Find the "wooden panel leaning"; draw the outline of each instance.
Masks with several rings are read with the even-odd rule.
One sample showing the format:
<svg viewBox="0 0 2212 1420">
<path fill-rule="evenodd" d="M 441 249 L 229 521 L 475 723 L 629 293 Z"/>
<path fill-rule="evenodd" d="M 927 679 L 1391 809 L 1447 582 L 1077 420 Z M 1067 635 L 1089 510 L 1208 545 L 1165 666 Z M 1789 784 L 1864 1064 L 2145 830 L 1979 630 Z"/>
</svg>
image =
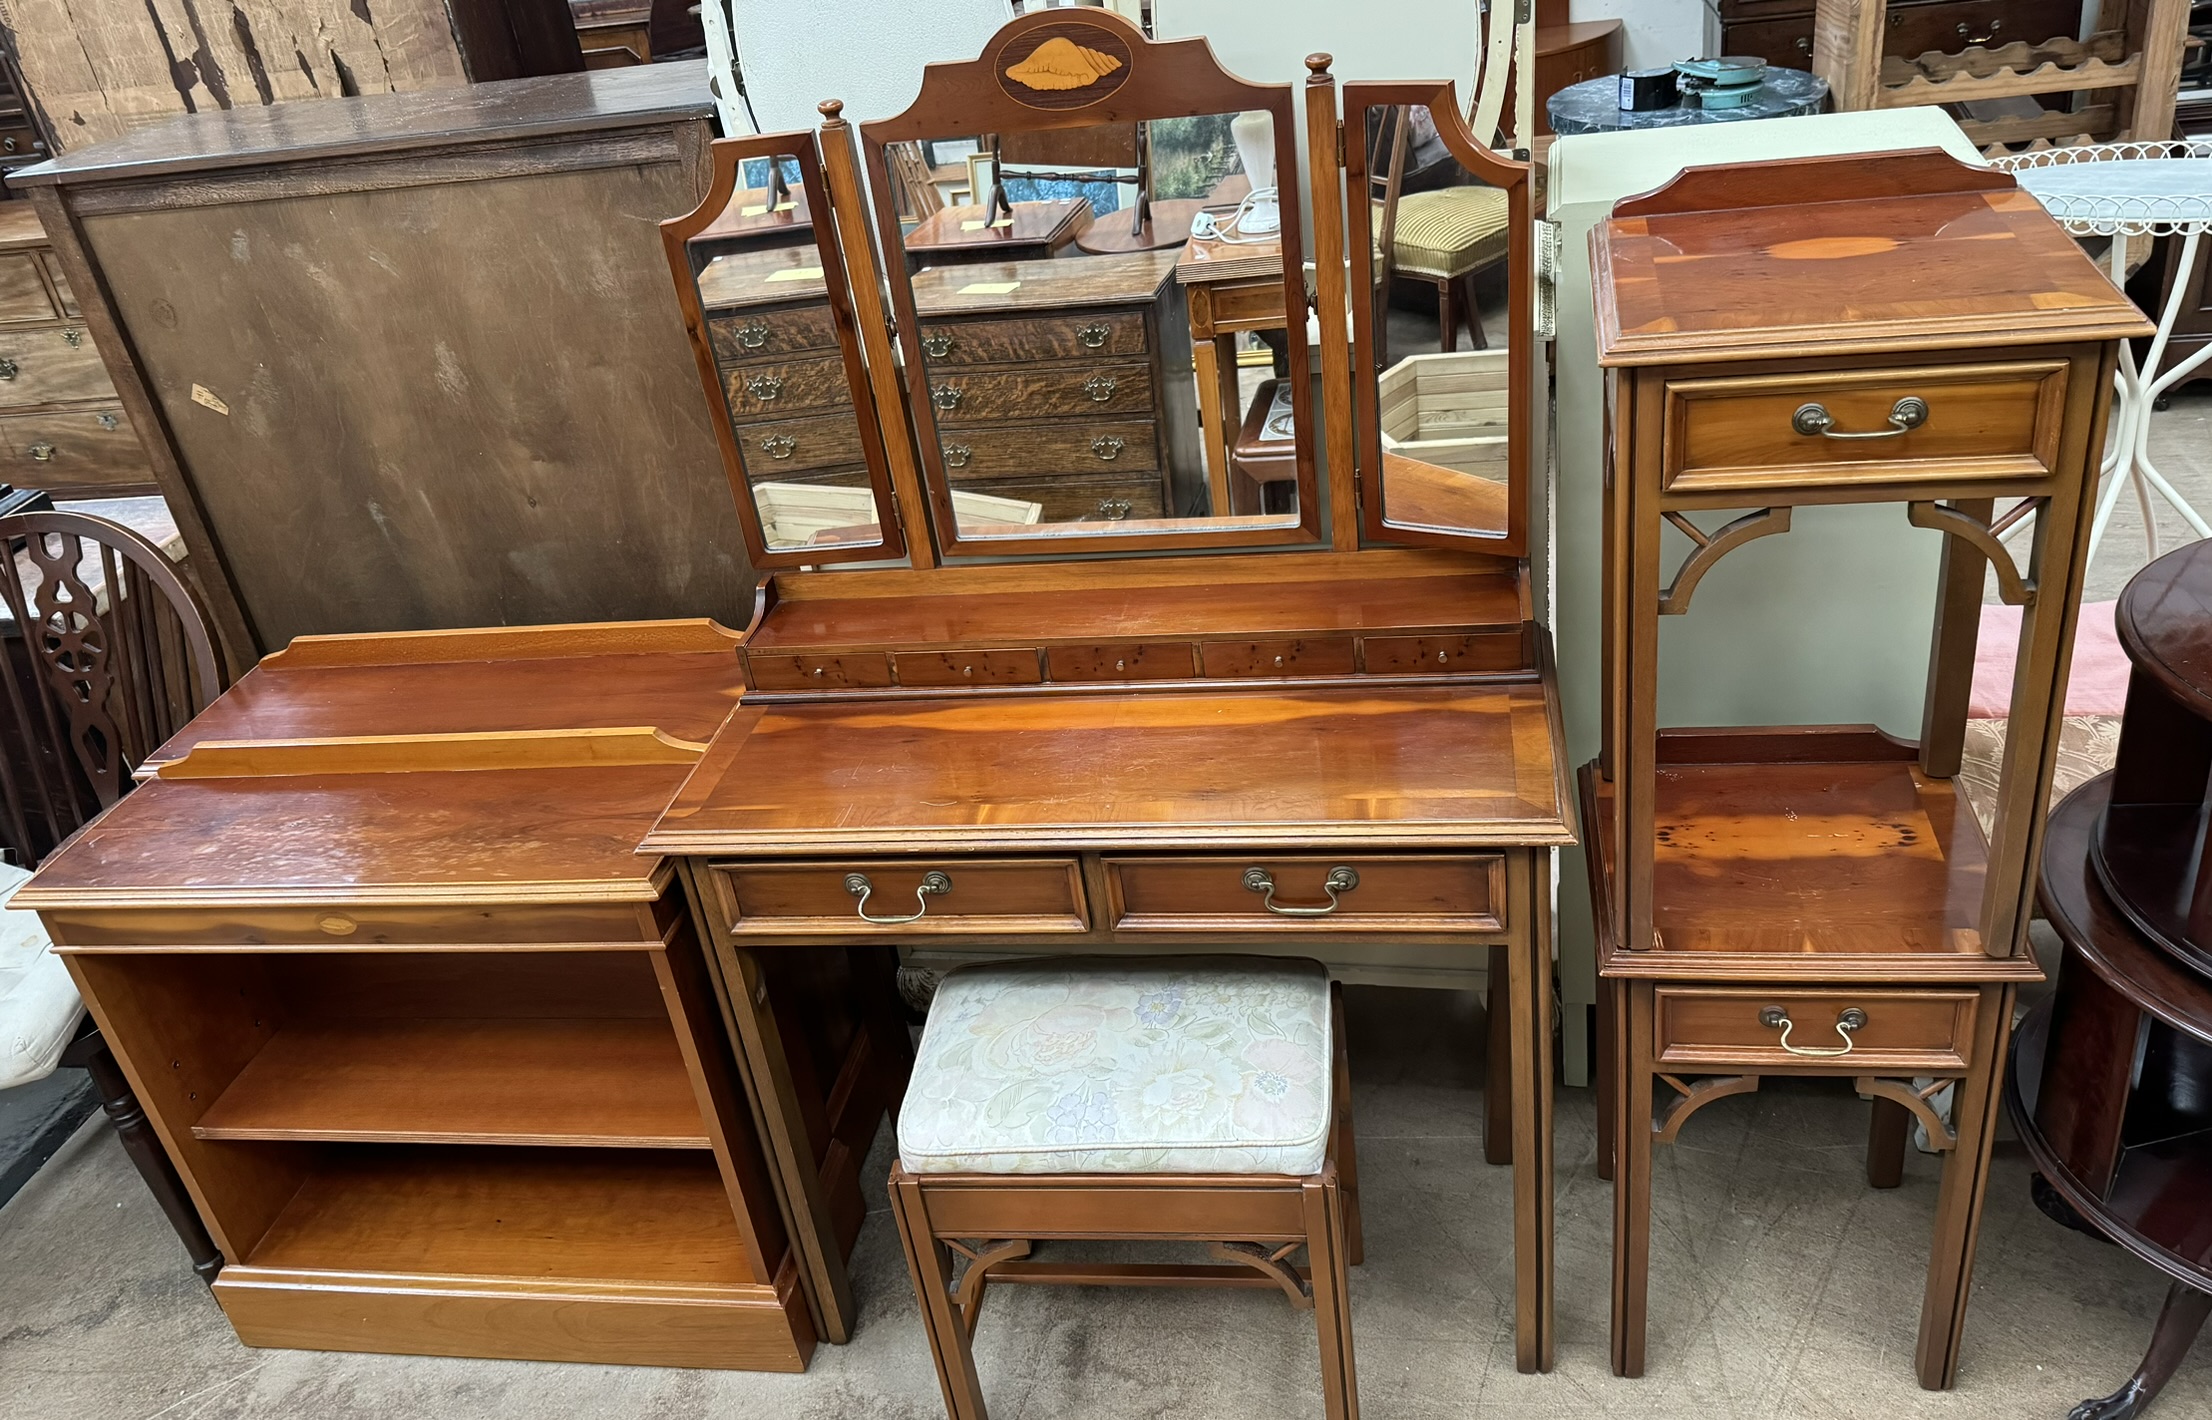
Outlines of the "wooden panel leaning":
<svg viewBox="0 0 2212 1420">
<path fill-rule="evenodd" d="M 2150 328 L 2068 237 L 2004 175 L 1964 167 L 1933 151 L 1889 156 L 1879 167 L 1830 158 L 1688 171 L 1662 190 L 1622 202 L 1592 237 L 1601 364 L 1611 367 L 1616 462 L 1607 490 L 1603 757 L 1582 769 L 1582 799 L 1603 986 L 1601 1169 L 1615 1179 L 1613 1369 L 1631 1377 L 1644 1369 L 1652 1144 L 1671 1141 L 1696 1109 L 1773 1074 L 1844 1076 L 1875 1101 L 1869 1175 L 1879 1187 L 1900 1181 L 1901 1131 L 1917 1118 L 1945 1159 L 1921 1319 L 1917 1375 L 1930 1390 L 1952 1384 L 2015 990 L 2041 973 L 2025 949 L 2031 875 L 2053 768 L 2094 479 L 2118 341 Z M 1735 546 L 1786 531 L 1795 505 L 1901 502 L 1904 523 L 1946 534 L 1926 709 L 1917 744 L 1868 726 L 1660 727 L 1658 617 L 1689 612 L 1697 582 Z M 2024 608 L 1996 818 L 1987 839 L 1949 780 L 1957 770 L 1986 573 L 2002 599 Z M 1690 546 L 1671 576 L 1662 570 L 1662 537 L 1673 530 Z M 1721 527 L 1708 514 L 1751 508 Z M 2005 540 L 2030 535 L 2024 559 Z"/>
<path fill-rule="evenodd" d="M 1330 1420 L 1358 1420 L 1347 1270 L 1361 1258 L 1357 1173 L 1339 993 L 1317 961 L 1160 958 L 1041 959 L 958 970 L 940 984 L 901 1117 L 890 1195 L 947 1408 L 954 1420 L 988 1420 L 971 1342 L 990 1283 L 1279 1287 L 1296 1309 L 1313 1311 L 1319 1342 L 1324 1410 Z M 1212 1263 L 1092 1263 L 1035 1259 L 1038 1244 L 1067 1240 L 1137 1240 L 1207 1244 Z M 1151 1102 L 1163 1050 L 1187 1080 L 1209 1079 L 1162 1111 Z M 1029 1114 L 980 1105 L 1017 1088 L 1052 1105 Z M 1010 1052 L 1011 1069 L 975 1041 L 1031 1038 L 1046 1049 Z"/>
<path fill-rule="evenodd" d="M 151 760 L 152 774 L 87 833 L 52 857 L 17 899 L 40 913 L 228 1264 L 214 1290 L 242 1341 L 262 1346 L 801 1371 L 818 1336 L 717 1000 L 717 987 L 671 864 L 634 848 L 736 697 L 730 633 L 697 621 L 303 640 L 250 674 Z M 652 712 L 679 733 L 604 720 Z M 809 998 L 835 1030 L 835 1003 Z"/>
</svg>

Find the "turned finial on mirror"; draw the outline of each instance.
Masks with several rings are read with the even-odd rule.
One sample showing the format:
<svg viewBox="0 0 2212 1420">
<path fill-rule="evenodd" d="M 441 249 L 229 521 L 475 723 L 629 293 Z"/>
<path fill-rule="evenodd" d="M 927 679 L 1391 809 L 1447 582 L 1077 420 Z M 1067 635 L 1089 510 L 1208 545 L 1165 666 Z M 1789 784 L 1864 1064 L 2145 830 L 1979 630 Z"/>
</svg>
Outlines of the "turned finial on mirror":
<svg viewBox="0 0 2212 1420">
<path fill-rule="evenodd" d="M 822 115 L 825 126 L 841 125 L 843 121 L 841 116 L 844 105 L 842 99 L 825 99 L 817 105 L 818 112 Z"/>
<path fill-rule="evenodd" d="M 1326 75 L 1333 61 L 1333 56 L 1325 52 L 1315 52 L 1307 56 L 1304 61 L 1311 75 L 1317 77 Z"/>
</svg>

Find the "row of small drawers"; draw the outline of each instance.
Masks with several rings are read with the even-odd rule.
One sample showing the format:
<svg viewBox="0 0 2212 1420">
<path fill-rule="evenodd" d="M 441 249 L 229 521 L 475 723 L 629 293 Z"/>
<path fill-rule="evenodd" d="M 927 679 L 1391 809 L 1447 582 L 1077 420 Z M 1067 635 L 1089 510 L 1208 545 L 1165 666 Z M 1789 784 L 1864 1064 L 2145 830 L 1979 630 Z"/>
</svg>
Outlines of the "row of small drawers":
<svg viewBox="0 0 2212 1420">
<path fill-rule="evenodd" d="M 1273 677 L 1293 675 L 1395 675 L 1515 671 L 1530 664 L 1522 630 L 1420 635 L 1279 637 L 1253 640 L 1160 641 L 970 650 L 775 654 L 747 649 L 745 656 L 750 686 L 761 691 L 905 687 L 940 688 L 985 685 Z"/>
</svg>

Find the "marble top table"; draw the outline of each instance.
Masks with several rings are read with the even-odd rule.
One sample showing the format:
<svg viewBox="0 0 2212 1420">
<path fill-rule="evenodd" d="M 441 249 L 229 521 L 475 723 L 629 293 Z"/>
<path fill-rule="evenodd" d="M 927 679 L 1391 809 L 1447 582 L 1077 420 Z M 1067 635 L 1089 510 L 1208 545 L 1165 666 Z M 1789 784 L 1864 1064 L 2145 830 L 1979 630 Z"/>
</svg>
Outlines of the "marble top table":
<svg viewBox="0 0 2212 1420">
<path fill-rule="evenodd" d="M 1733 108 L 1705 110 L 1690 102 L 1642 112 L 1623 111 L 1618 106 L 1619 75 L 1606 76 L 1571 85 L 1553 94 L 1545 105 L 1554 133 L 1563 135 L 1678 127 L 1813 114 L 1823 110 L 1829 91 L 1826 82 L 1809 72 L 1769 67 L 1758 94 L 1749 103 Z"/>
</svg>

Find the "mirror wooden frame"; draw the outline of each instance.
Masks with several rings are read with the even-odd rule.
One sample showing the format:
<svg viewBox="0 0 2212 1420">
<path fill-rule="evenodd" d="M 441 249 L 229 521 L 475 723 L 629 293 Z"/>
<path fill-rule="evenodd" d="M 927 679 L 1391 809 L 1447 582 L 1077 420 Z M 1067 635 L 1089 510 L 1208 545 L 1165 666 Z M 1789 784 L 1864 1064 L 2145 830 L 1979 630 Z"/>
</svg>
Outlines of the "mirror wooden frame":
<svg viewBox="0 0 2212 1420">
<path fill-rule="evenodd" d="M 1531 480 L 1535 314 L 1534 224 L 1531 209 L 1531 164 L 1499 156 L 1477 141 L 1467 124 L 1452 81 L 1426 82 L 1351 82 L 1343 85 L 1342 157 L 1348 233 L 1352 376 L 1362 533 L 1366 541 L 1473 549 L 1518 559 L 1528 556 Z M 1508 205 L 1508 394 L 1506 528 L 1499 535 L 1389 522 L 1384 499 L 1380 417 L 1372 300 L 1375 232 L 1366 140 L 1370 112 L 1402 106 L 1426 106 L 1448 153 L 1483 182 L 1506 192 Z"/>
<path fill-rule="evenodd" d="M 890 463 L 869 375 L 840 239 L 841 226 L 827 187 L 814 132 L 800 131 L 720 139 L 708 145 L 713 178 L 705 198 L 693 212 L 659 223 L 687 334 L 694 352 L 752 565 L 761 569 L 900 560 L 907 555 L 906 541 L 893 490 Z M 796 161 L 812 224 L 813 245 L 821 263 L 826 299 L 838 337 L 855 421 L 876 510 L 879 539 L 870 542 L 771 549 L 739 446 L 690 256 L 689 243 L 723 215 L 735 193 L 744 161 L 787 157 Z"/>
<path fill-rule="evenodd" d="M 946 557 L 1004 557 L 1311 545 L 1321 542 L 1321 489 L 1315 450 L 1319 418 L 1310 386 L 1311 351 L 1306 334 L 1305 248 L 1298 200 L 1280 202 L 1287 348 L 1297 437 L 1297 514 L 1211 518 L 1174 531 L 1109 531 L 1113 525 L 1068 523 L 1034 535 L 961 537 L 931 405 L 917 314 L 886 157 L 887 144 L 1016 130 L 1037 131 L 1262 110 L 1273 119 L 1277 186 L 1296 191 L 1304 153 L 1288 84 L 1254 84 L 1227 73 L 1203 39 L 1149 41 L 1138 27 L 1112 10 L 1080 8 L 1044 10 L 1018 17 L 998 30 L 977 60 L 926 65 L 919 97 L 901 114 L 859 125 L 883 267 L 888 273 L 910 413 L 938 549 Z M 1120 61 L 1100 83 L 1072 89 L 1017 91 L 1002 75 L 1056 36 Z"/>
</svg>

